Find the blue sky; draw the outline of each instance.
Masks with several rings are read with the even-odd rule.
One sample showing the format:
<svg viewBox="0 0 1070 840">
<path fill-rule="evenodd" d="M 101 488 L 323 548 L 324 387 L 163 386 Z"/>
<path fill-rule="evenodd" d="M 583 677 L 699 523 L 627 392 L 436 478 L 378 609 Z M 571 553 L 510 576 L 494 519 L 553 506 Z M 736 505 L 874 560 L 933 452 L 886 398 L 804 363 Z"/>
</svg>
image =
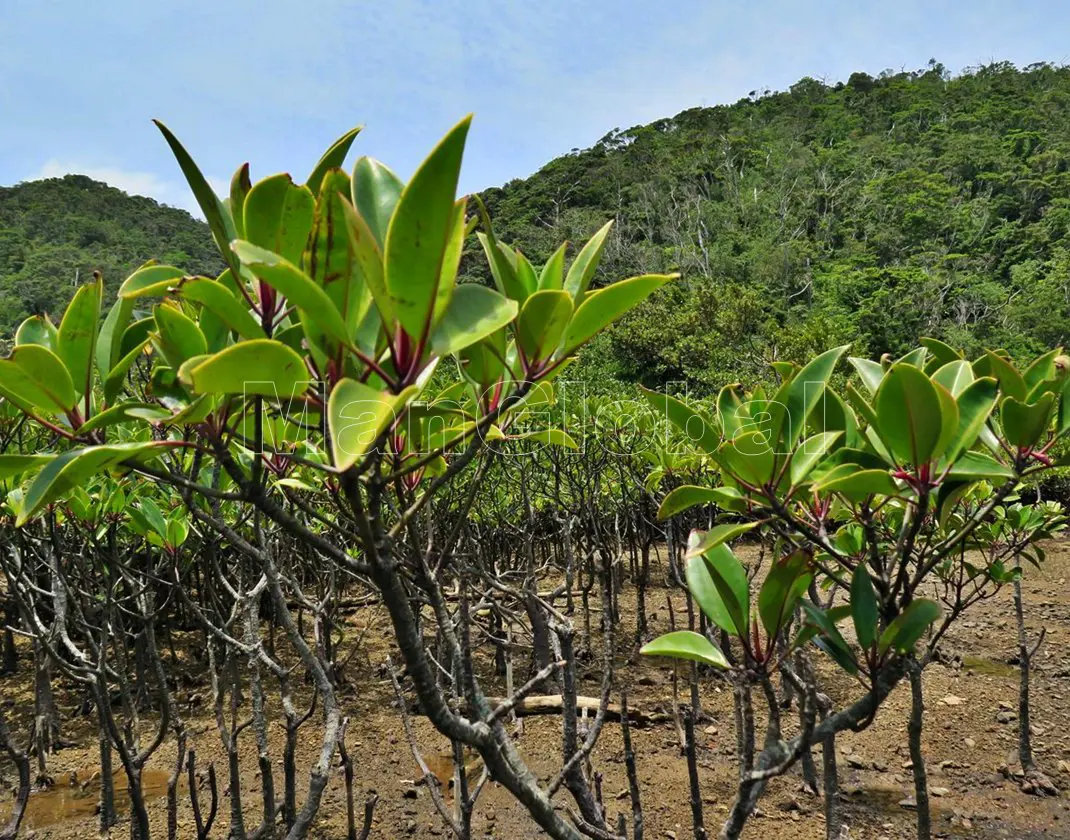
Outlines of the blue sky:
<svg viewBox="0 0 1070 840">
<path fill-rule="evenodd" d="M 1070 7 L 1040 0 L 901 0 L 897 3 L 662 0 L 658 2 L 545 0 L 536 3 L 507 0 L 99 0 L 0 0 L 0 185 L 78 171 L 176 206 L 193 206 L 175 165 L 149 118 L 159 117 L 177 133 L 214 183 L 225 184 L 238 164 L 249 159 L 255 177 L 288 170 L 303 178 L 324 147 L 353 124 L 366 126 L 353 151 L 381 158 L 406 177 L 442 133 L 467 112 L 476 112 L 461 184 L 467 191 L 526 176 L 557 155 L 592 144 L 612 128 L 638 125 L 694 106 L 733 102 L 754 89 L 783 89 L 805 75 L 836 81 L 856 70 L 915 69 L 934 57 L 953 70 L 994 60 L 1067 62 Z"/>
</svg>

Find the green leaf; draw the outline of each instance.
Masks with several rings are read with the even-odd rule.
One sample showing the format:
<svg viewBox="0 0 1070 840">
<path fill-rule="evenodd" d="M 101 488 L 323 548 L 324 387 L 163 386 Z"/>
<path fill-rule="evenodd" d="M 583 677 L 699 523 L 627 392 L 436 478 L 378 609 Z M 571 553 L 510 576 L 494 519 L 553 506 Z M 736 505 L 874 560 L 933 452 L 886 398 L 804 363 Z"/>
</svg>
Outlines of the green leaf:
<svg viewBox="0 0 1070 840">
<path fill-rule="evenodd" d="M 22 509 L 18 515 L 16 526 L 20 527 L 46 505 L 65 496 L 73 490 L 86 484 L 91 477 L 104 468 L 153 450 L 162 451 L 162 442 L 152 441 L 102 446 L 71 450 L 55 457 L 40 470 L 27 488 Z"/>
<path fill-rule="evenodd" d="M 780 387 L 768 406 L 769 422 L 767 440 L 779 455 L 791 452 L 804 431 L 807 420 L 814 411 L 823 395 L 828 381 L 848 345 L 844 345 L 821 354 L 804 366 L 795 377 Z"/>
<path fill-rule="evenodd" d="M 235 235 L 239 238 L 245 238 L 245 231 L 243 214 L 245 200 L 252 187 L 249 164 L 245 163 L 236 170 L 231 180 L 229 202 L 225 202 L 225 206 L 230 212 L 234 227 Z"/>
<path fill-rule="evenodd" d="M 651 656 L 663 656 L 676 659 L 690 660 L 721 669 L 729 669 L 730 665 L 722 652 L 703 636 L 691 630 L 681 630 L 665 634 L 651 641 L 640 649 L 641 654 Z"/>
<path fill-rule="evenodd" d="M 299 396 L 305 392 L 310 380 L 307 368 L 299 355 L 281 342 L 270 339 L 257 339 L 237 343 L 205 359 L 196 361 L 191 359 L 180 372 L 180 378 L 188 378 L 195 393 L 214 394 L 260 395 L 286 400 Z"/>
<path fill-rule="evenodd" d="M 731 440 L 752 421 L 748 406 L 744 401 L 738 384 L 731 384 L 723 387 L 718 394 L 717 401 L 718 416 L 720 420 L 725 438 Z"/>
<path fill-rule="evenodd" d="M 237 235 L 232 216 L 212 189 L 189 154 L 177 139 L 163 123 L 158 120 L 154 120 L 171 149 L 204 215 L 220 253 L 237 277 L 239 270 L 238 263 L 229 249 L 230 243 Z"/>
<path fill-rule="evenodd" d="M 451 355 L 479 342 L 513 321 L 517 313 L 517 304 L 489 288 L 476 284 L 466 283 L 457 287 L 447 308 L 431 336 L 431 349 L 440 356 Z"/>
<path fill-rule="evenodd" d="M 477 232 L 477 238 L 480 242 L 487 258 L 498 291 L 522 305 L 528 294 L 527 286 L 518 278 L 515 263 L 515 252 L 510 251 L 498 243 L 487 223 L 487 232 Z"/>
<path fill-rule="evenodd" d="M 899 463 L 919 466 L 930 461 L 934 456 L 943 431 L 943 419 L 941 401 L 935 386 L 918 368 L 899 362 L 888 371 L 878 391 L 875 404 L 881 437 Z"/>
<path fill-rule="evenodd" d="M 158 346 L 161 353 L 169 365 L 176 370 L 189 358 L 207 354 L 207 341 L 195 322 L 173 306 L 166 304 L 160 304 L 153 310 L 159 336 Z"/>
<path fill-rule="evenodd" d="M 280 174 L 263 179 L 254 185 L 245 200 L 243 215 L 245 234 L 244 239 L 254 245 L 272 252 L 293 265 L 299 266 L 310 236 L 314 217 L 315 200 L 312 191 L 306 186 L 295 185 L 288 174 Z"/>
<path fill-rule="evenodd" d="M 241 338 L 252 339 L 265 337 L 263 330 L 248 308 L 221 282 L 207 278 L 195 277 L 182 280 L 175 292 L 176 296 L 184 300 L 195 302 L 214 314 L 230 329 L 236 332 Z"/>
<path fill-rule="evenodd" d="M 17 477 L 28 471 L 34 471 L 53 460 L 57 456 L 50 454 L 0 454 L 0 480 L 4 480 Z"/>
<path fill-rule="evenodd" d="M 445 252 L 454 221 L 454 204 L 465 142 L 472 117 L 467 117 L 452 129 L 421 165 L 402 191 L 388 227 L 384 252 L 385 283 L 392 299 L 396 317 L 408 334 L 415 338 L 421 337 L 430 326 L 432 312 L 438 289 Z"/>
<path fill-rule="evenodd" d="M 963 391 L 976 380 L 971 364 L 959 358 L 942 366 L 932 376 L 932 380 L 947 389 L 953 397 L 958 398 Z"/>
<path fill-rule="evenodd" d="M 100 376 L 106 376 L 120 357 L 120 349 L 122 336 L 124 331 L 130 323 L 134 307 L 134 300 L 120 297 L 114 303 L 100 328 L 95 347 L 95 361 Z"/>
<path fill-rule="evenodd" d="M 738 480 L 755 487 L 763 487 L 771 481 L 775 466 L 775 456 L 763 431 L 752 431 L 739 434 L 732 440 L 721 445 L 717 453 L 717 460 L 726 472 Z"/>
<path fill-rule="evenodd" d="M 1001 356 L 991 351 L 986 351 L 986 355 L 982 358 L 987 364 L 991 372 L 990 374 L 983 374 L 979 372 L 980 375 L 992 375 L 998 379 L 1002 393 L 1020 401 L 1026 401 L 1028 391 L 1025 381 L 1021 374 L 1014 368 L 1012 364 Z"/>
<path fill-rule="evenodd" d="M 56 352 L 68 370 L 76 393 L 80 396 L 86 393 L 91 386 L 92 359 L 96 341 L 103 295 L 103 281 L 98 273 L 96 281 L 80 287 L 68 306 L 59 327 Z"/>
<path fill-rule="evenodd" d="M 47 348 L 55 352 L 58 342 L 58 331 L 46 315 L 42 316 L 35 315 L 23 321 L 16 332 L 15 341 L 16 346 L 26 344 L 36 344 Z"/>
<path fill-rule="evenodd" d="M 758 606 L 759 616 L 769 638 L 772 639 L 790 623 L 791 617 L 799 600 L 806 592 L 813 578 L 809 565 L 811 557 L 805 552 L 800 550 L 793 553 L 775 563 L 769 571 L 758 595 Z"/>
<path fill-rule="evenodd" d="M 348 345 L 350 341 L 344 320 L 336 307 L 323 289 L 298 267 L 276 253 L 259 247 L 251 243 L 238 240 L 231 245 L 242 264 L 284 296 L 289 303 L 297 307 L 327 335 L 339 342 Z"/>
<path fill-rule="evenodd" d="M 510 440 L 529 440 L 570 449 L 577 450 L 578 446 L 572 437 L 563 430 L 558 428 L 548 428 L 546 429 L 534 430 L 521 433 L 505 435 L 504 438 Z M 488 438 L 493 437 L 488 434 Z"/>
<path fill-rule="evenodd" d="M 861 469 L 853 464 L 845 464 L 826 474 L 814 486 L 814 490 L 820 494 L 839 493 L 850 501 L 859 502 L 872 495 L 894 496 L 898 494 L 899 490 L 888 471 L 883 469 Z"/>
<path fill-rule="evenodd" d="M 749 629 L 749 587 L 746 572 L 728 546 L 722 544 L 701 555 L 689 556 L 685 561 L 685 576 L 690 592 L 706 616 L 716 625 L 731 635 L 744 636 Z"/>
<path fill-rule="evenodd" d="M 792 455 L 790 470 L 791 483 L 795 485 L 805 480 L 814 467 L 829 451 L 838 440 L 842 437 L 843 433 L 838 431 L 820 433 L 812 436 L 801 443 Z"/>
<path fill-rule="evenodd" d="M 948 476 L 955 479 L 972 481 L 989 480 L 1000 481 L 1015 477 L 1014 471 L 984 453 L 971 451 L 963 454 L 954 462 Z"/>
<path fill-rule="evenodd" d="M 881 635 L 878 646 L 878 652 L 882 654 L 892 648 L 900 653 L 909 653 L 916 643 L 928 629 L 941 615 L 941 608 L 936 602 L 925 599 L 919 599 L 911 602 L 902 613 L 893 620 Z"/>
<path fill-rule="evenodd" d="M 737 492 L 724 487 L 714 488 L 686 485 L 674 489 L 667 494 L 660 505 L 657 515 L 658 521 L 663 521 L 675 515 L 698 505 L 714 504 L 729 510 L 735 510 L 738 503 L 742 498 Z"/>
<path fill-rule="evenodd" d="M 690 442 L 709 455 L 716 456 L 720 445 L 720 436 L 714 423 L 701 413 L 674 397 L 647 389 L 641 388 L 642 393 L 659 414 L 668 420 L 685 434 Z"/>
<path fill-rule="evenodd" d="M 352 176 L 352 204 L 364 221 L 380 252 L 384 249 L 389 225 L 401 195 L 404 185 L 395 173 L 383 163 L 368 157 L 361 157 L 356 162 Z"/>
<path fill-rule="evenodd" d="M 949 460 L 954 461 L 960 454 L 973 446 L 983 429 L 995 405 L 998 394 L 998 383 L 994 378 L 984 377 L 977 379 L 963 390 L 957 397 L 959 422 L 956 434 L 946 453 Z"/>
<path fill-rule="evenodd" d="M 702 554 L 724 543 L 729 542 L 758 526 L 759 522 L 735 523 L 717 525 L 705 532 L 696 530 L 692 532 L 693 542 L 689 541 L 687 556 Z"/>
<path fill-rule="evenodd" d="M 576 308 L 580 306 L 583 302 L 592 279 L 600 261 L 607 237 L 613 225 L 612 219 L 595 233 L 585 245 L 570 266 L 564 284 L 564 289 L 574 300 Z"/>
<path fill-rule="evenodd" d="M 926 348 L 933 357 L 933 361 L 937 367 L 946 365 L 951 362 L 962 359 L 961 353 L 949 345 L 937 339 L 924 337 L 919 340 L 920 344 Z"/>
<path fill-rule="evenodd" d="M 150 264 L 142 267 L 135 271 L 124 281 L 119 290 L 118 294 L 119 298 L 133 299 L 150 296 L 157 297 L 165 296 L 185 274 L 182 270 L 171 266 Z M 227 246 L 229 254 L 229 242 Z"/>
<path fill-rule="evenodd" d="M 559 290 L 563 289 L 564 273 L 564 262 L 567 249 L 567 243 L 562 243 L 543 267 L 539 277 L 538 288 L 542 290 Z"/>
<path fill-rule="evenodd" d="M 332 391 L 328 401 L 328 419 L 331 441 L 333 462 L 336 470 L 343 471 L 351 467 L 363 458 L 380 437 L 398 418 L 417 389 L 412 386 L 396 396 L 373 388 L 351 379 L 341 379 Z"/>
<path fill-rule="evenodd" d="M 96 414 L 89 420 L 75 430 L 75 434 L 81 437 L 97 429 L 118 424 L 123 422 L 138 421 L 158 422 L 171 417 L 171 413 L 157 405 L 141 402 L 131 402 L 117 405 Z"/>
<path fill-rule="evenodd" d="M 33 388 L 27 388 L 18 377 L 12 378 L 5 365 L 4 372 L 0 379 L 0 384 L 17 396 L 24 398 L 33 405 L 54 412 L 64 413 L 73 409 L 77 400 L 77 395 L 68 369 L 56 354 L 41 345 L 23 345 L 16 348 L 8 360 L 21 370 L 32 384 Z"/>
<path fill-rule="evenodd" d="M 852 576 L 850 591 L 850 602 L 852 619 L 859 644 L 868 650 L 876 641 L 879 628 L 879 605 L 869 572 L 864 563 L 859 563 Z"/>
<path fill-rule="evenodd" d="M 877 362 L 871 360 L 855 357 L 849 357 L 848 361 L 854 367 L 860 378 L 872 396 L 876 395 L 879 389 L 885 373 L 883 367 Z"/>
<path fill-rule="evenodd" d="M 525 301 L 517 322 L 517 342 L 525 357 L 530 362 L 539 361 L 550 358 L 556 349 L 572 315 L 573 309 L 573 300 L 564 290 L 540 290 L 530 295 Z"/>
<path fill-rule="evenodd" d="M 103 390 L 106 404 L 112 402 L 120 393 L 128 371 L 133 364 L 142 354 L 150 339 L 146 337 L 140 343 L 133 346 L 113 367 L 108 373 L 105 380 Z"/>
<path fill-rule="evenodd" d="M 359 126 L 347 132 L 334 142 L 321 157 L 306 182 L 307 186 L 313 195 L 319 196 L 321 185 L 326 175 L 330 170 L 342 167 L 354 140 L 363 127 Z"/>
<path fill-rule="evenodd" d="M 666 283 L 679 275 L 643 275 L 619 281 L 587 295 L 574 313 L 565 333 L 564 346 L 564 356 L 572 353 L 629 310 L 633 308 Z"/>
<path fill-rule="evenodd" d="M 1001 408 L 1001 422 L 1005 439 L 1011 446 L 1025 448 L 1033 447 L 1046 434 L 1055 396 L 1052 392 L 1046 392 L 1033 403 L 1027 403 L 1010 396 L 1004 399 Z"/>
<path fill-rule="evenodd" d="M 850 649 L 836 625 L 837 614 L 835 609 L 824 612 L 808 601 L 802 601 L 801 606 L 807 617 L 808 621 L 818 629 L 820 636 L 814 639 L 815 643 L 840 665 L 847 673 L 854 675 L 858 673 L 858 665 Z"/>
</svg>

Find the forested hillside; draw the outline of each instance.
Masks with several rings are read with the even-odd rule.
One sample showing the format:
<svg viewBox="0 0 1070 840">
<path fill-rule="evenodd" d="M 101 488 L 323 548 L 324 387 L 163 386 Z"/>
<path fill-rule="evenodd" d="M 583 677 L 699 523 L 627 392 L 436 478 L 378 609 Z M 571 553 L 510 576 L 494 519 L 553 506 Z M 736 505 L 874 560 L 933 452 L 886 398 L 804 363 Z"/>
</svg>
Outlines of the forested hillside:
<svg viewBox="0 0 1070 840">
<path fill-rule="evenodd" d="M 557 159 L 533 176 L 485 195 L 501 236 L 540 256 L 559 238 L 582 239 L 610 216 L 619 220 L 603 269 L 604 277 L 674 268 L 685 276 L 620 323 L 601 347 L 599 363 L 605 371 L 648 382 L 687 380 L 696 389 L 761 375 L 768 360 L 798 358 L 849 340 L 860 354 L 898 353 L 913 347 L 918 335 L 936 335 L 967 347 L 1003 346 L 1023 358 L 1065 341 L 1070 305 L 1070 171 L 1070 70 L 1041 64 L 1022 71 L 1004 63 L 952 77 L 937 63 L 922 71 L 872 77 L 859 73 L 835 86 L 804 78 L 785 93 L 757 93 L 731 106 L 693 109 L 643 127 L 612 131 L 592 148 Z"/>
<path fill-rule="evenodd" d="M 582 241 L 610 217 L 618 220 L 600 274 L 605 277 L 674 269 L 684 275 L 591 348 L 585 361 L 587 372 L 646 382 L 686 381 L 699 391 L 764 374 L 770 360 L 802 357 L 850 340 L 859 354 L 897 353 L 913 346 L 919 335 L 935 335 L 969 348 L 1004 346 L 1017 356 L 1035 354 L 1064 341 L 1070 308 L 1070 171 L 1070 70 L 1042 64 L 1023 70 L 999 63 L 952 78 L 941 65 L 913 73 L 857 74 L 833 86 L 805 78 L 784 92 L 758 92 L 730 106 L 694 109 L 649 125 L 611 132 L 594 146 L 554 160 L 535 175 L 483 193 L 500 237 L 542 260 L 561 238 Z M 72 290 L 75 273 L 102 268 L 112 293 L 129 270 L 151 256 L 201 273 L 220 270 L 206 227 L 186 214 L 76 176 L 0 189 L 0 330 L 6 335 L 26 313 L 59 312 Z M 483 255 L 470 252 L 465 264 L 468 277 L 487 279 Z"/>
<path fill-rule="evenodd" d="M 9 188 L 0 188 L 0 337 L 9 337 L 23 317 L 47 312 L 57 318 L 76 289 L 76 278 L 86 282 L 94 269 L 103 272 L 109 301 L 126 275 L 151 257 L 195 272 L 216 274 L 223 269 L 205 225 L 181 210 L 163 206 L 149 198 L 134 196 L 77 174 L 62 178 L 28 182 Z"/>
</svg>

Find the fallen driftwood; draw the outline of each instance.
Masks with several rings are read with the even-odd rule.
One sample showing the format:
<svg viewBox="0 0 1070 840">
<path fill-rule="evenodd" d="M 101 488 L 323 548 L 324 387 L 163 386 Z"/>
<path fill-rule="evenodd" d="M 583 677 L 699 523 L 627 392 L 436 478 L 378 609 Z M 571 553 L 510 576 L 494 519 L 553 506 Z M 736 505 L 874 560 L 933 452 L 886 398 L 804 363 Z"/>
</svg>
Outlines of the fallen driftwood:
<svg viewBox="0 0 1070 840">
<path fill-rule="evenodd" d="M 547 715 L 561 714 L 563 710 L 563 699 L 561 695 L 531 695 L 521 700 L 515 707 L 515 711 L 518 716 Z M 635 708 L 629 708 L 628 713 L 629 722 L 640 725 L 669 721 L 672 717 L 668 713 L 660 712 L 645 713 Z M 577 698 L 577 712 L 581 713 L 585 711 L 592 716 L 598 712 L 600 701 L 598 697 L 581 696 Z M 620 721 L 622 713 L 622 707 L 616 703 L 608 703 L 606 715 L 607 720 Z M 497 706 L 504 702 L 506 698 L 488 697 L 487 700 L 492 707 Z"/>
</svg>

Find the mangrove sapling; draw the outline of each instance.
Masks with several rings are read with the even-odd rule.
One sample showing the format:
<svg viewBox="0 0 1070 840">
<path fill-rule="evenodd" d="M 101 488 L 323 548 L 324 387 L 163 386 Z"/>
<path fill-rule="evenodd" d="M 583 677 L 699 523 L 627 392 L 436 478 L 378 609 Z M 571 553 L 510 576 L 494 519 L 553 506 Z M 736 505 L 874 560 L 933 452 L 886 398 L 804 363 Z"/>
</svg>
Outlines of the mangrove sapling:
<svg viewBox="0 0 1070 840">
<path fill-rule="evenodd" d="M 920 596 L 932 581 L 976 576 L 963 549 L 993 547 L 993 534 L 984 527 L 1022 479 L 1051 465 L 1047 452 L 1070 428 L 1070 402 L 1062 398 L 1070 358 L 1052 350 L 1021 374 L 1004 355 L 989 352 L 971 364 L 949 346 L 926 339 L 925 346 L 894 363 L 852 359 L 861 389 L 849 384 L 850 406 L 827 385 L 844 348 L 827 351 L 802 368 L 780 367 L 784 381 L 771 399 L 760 390 L 747 397 L 735 386 L 726 387 L 717 398 L 720 432 L 698 411 L 677 399 L 650 392 L 647 398 L 674 423 L 687 429 L 695 445 L 720 466 L 724 487 L 685 486 L 674 489 L 661 504 L 663 517 L 712 500 L 741 518 L 692 535 L 686 572 L 688 587 L 708 617 L 744 651 L 736 667 L 708 637 L 682 631 L 655 640 L 643 651 L 700 661 L 729 671 L 740 693 L 741 748 L 749 755 L 752 726 L 748 703 L 752 687 L 760 690 L 768 708 L 765 739 L 752 760 L 745 760 L 736 799 L 720 832 L 721 840 L 736 840 L 768 779 L 786 773 L 811 745 L 845 729 L 869 726 L 887 695 L 908 673 L 916 644 L 943 614 L 939 603 Z M 800 732 L 788 740 L 780 736 L 778 703 L 770 680 L 779 663 L 777 637 L 788 632 L 797 602 L 805 612 L 805 624 L 791 644 L 814 640 L 865 692 L 846 707 L 817 719 L 818 695 L 813 682 L 798 681 L 805 712 Z M 757 595 L 758 622 L 751 616 L 750 582 L 727 542 L 757 528 L 774 533 L 783 541 L 782 557 L 771 568 Z M 805 597 L 815 578 L 848 594 L 848 604 L 829 609 Z M 952 610 L 931 636 L 919 659 L 924 663 L 958 611 Z M 849 646 L 836 625 L 850 617 L 858 647 Z M 980 504 L 970 504 L 970 488 L 993 481 Z M 994 562 L 983 572 L 996 579 L 1004 573 Z"/>
</svg>

